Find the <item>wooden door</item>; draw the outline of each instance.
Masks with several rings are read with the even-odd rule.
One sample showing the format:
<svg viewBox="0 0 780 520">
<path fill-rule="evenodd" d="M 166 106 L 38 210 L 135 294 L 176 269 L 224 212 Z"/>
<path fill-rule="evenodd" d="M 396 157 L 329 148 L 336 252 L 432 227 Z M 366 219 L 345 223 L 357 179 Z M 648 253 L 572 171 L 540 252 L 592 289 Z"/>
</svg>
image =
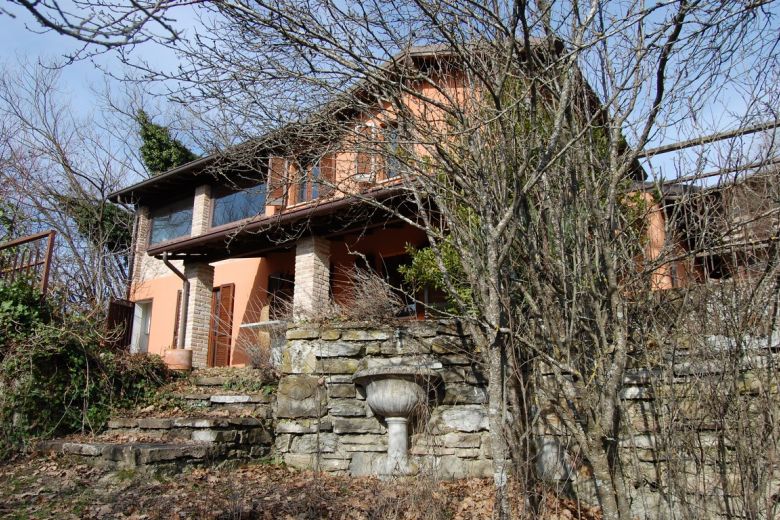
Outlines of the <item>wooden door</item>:
<svg viewBox="0 0 780 520">
<path fill-rule="evenodd" d="M 208 366 L 229 366 L 230 360 L 233 313 L 234 283 L 218 287 L 213 290 L 211 320 L 209 338 L 209 347 Z"/>
<path fill-rule="evenodd" d="M 134 315 L 134 303 L 128 300 L 112 299 L 109 305 L 106 323 L 108 338 L 105 345 L 115 349 L 129 349 L 132 341 L 132 327 Z"/>
</svg>

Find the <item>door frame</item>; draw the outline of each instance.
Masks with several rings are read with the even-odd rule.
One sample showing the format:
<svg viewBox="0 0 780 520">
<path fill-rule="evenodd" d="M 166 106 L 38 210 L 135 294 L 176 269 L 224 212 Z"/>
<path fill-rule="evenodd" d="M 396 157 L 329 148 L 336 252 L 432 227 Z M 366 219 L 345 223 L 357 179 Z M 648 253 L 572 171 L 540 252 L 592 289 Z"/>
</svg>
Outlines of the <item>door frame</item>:
<svg viewBox="0 0 780 520">
<path fill-rule="evenodd" d="M 213 288 L 212 293 L 211 311 L 209 323 L 208 348 L 207 357 L 207 366 L 212 367 L 217 366 L 216 363 L 216 339 L 219 332 L 219 311 L 218 307 L 220 299 L 220 294 L 223 289 L 231 288 L 231 296 L 227 313 L 229 317 L 226 321 L 227 325 L 227 332 L 226 334 L 228 343 L 227 362 L 225 366 L 230 366 L 232 359 L 232 339 L 234 312 L 235 288 L 235 283 L 221 285 Z"/>
<path fill-rule="evenodd" d="M 149 341 L 151 334 L 151 324 L 153 308 L 153 297 L 148 299 L 140 300 L 134 302 L 134 307 L 131 338 L 130 349 L 131 353 L 149 353 Z M 141 349 L 141 336 L 146 334 L 146 342 L 145 349 Z M 144 333 L 141 329 L 142 327 L 148 329 Z"/>
</svg>

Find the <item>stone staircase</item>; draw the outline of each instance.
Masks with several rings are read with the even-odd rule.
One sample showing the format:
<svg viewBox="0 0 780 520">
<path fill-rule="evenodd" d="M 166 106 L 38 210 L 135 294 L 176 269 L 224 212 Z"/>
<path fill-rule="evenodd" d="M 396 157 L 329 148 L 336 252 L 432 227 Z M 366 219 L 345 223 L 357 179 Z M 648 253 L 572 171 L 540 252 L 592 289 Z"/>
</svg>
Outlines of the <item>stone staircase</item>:
<svg viewBox="0 0 780 520">
<path fill-rule="evenodd" d="M 219 465 L 231 462 L 269 457 L 273 445 L 272 386 L 264 385 L 263 389 L 254 388 L 263 383 L 262 375 L 253 373 L 248 369 L 222 370 L 216 375 L 210 375 L 209 371 L 195 372 L 184 382 L 159 390 L 164 405 L 152 405 L 145 408 L 117 413 L 109 422 L 105 431 L 96 437 L 77 436 L 41 442 L 36 448 L 39 452 L 65 454 L 81 458 L 96 465 L 118 469 L 137 469 L 169 474 L 178 472 L 188 466 L 197 467 Z M 252 381 L 250 375 L 257 378 L 250 388 L 235 387 L 235 381 Z"/>
</svg>

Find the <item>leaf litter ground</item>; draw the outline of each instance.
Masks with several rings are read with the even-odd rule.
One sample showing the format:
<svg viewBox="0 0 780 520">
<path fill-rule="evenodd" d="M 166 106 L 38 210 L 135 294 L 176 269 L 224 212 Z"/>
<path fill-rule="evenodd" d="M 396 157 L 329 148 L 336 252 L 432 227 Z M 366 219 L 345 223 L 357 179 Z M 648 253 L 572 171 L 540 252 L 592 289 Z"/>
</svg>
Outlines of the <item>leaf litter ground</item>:
<svg viewBox="0 0 780 520">
<path fill-rule="evenodd" d="M 280 465 L 256 463 L 234 468 L 210 469 L 193 469 L 172 477 L 155 477 L 129 470 L 112 471 L 87 465 L 66 457 L 27 457 L 0 466 L 0 518 L 173 519 L 193 518 L 216 519 L 374 519 L 475 520 L 489 519 L 493 511 L 493 493 L 490 479 L 472 479 L 456 481 L 436 481 L 428 477 L 391 481 L 333 476 L 293 470 Z M 599 520 L 596 511 L 579 509 L 575 502 L 548 494 L 542 502 L 543 514 L 533 518 Z"/>
</svg>

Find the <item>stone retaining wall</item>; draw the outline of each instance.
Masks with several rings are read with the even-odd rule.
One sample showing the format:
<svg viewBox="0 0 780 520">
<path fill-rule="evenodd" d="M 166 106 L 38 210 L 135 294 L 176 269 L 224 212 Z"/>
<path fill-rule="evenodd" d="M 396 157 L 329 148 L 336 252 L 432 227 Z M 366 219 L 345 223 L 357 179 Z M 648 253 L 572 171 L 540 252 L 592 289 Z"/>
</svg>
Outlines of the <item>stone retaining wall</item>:
<svg viewBox="0 0 780 520">
<path fill-rule="evenodd" d="M 680 349 L 668 356 L 665 364 L 650 368 L 634 366 L 627 370 L 620 395 L 624 418 L 618 443 L 632 513 L 637 518 L 670 519 L 704 518 L 713 519 L 750 517 L 745 513 L 755 506 L 758 518 L 774 517 L 780 511 L 777 498 L 780 493 L 780 466 L 777 461 L 775 440 L 764 438 L 769 431 L 778 431 L 772 425 L 780 415 L 778 395 L 778 355 L 774 348 L 756 347 L 736 364 L 732 364 L 736 347 L 723 346 L 709 349 Z M 584 502 L 597 503 L 593 478 L 581 459 L 573 455 L 575 443 L 567 434 L 554 413 L 541 407 L 535 434 L 540 455 L 536 462 L 538 470 L 551 481 L 559 481 L 562 489 L 572 488 Z M 541 388 L 537 401 L 554 394 L 551 376 L 541 371 Z M 775 507 L 775 515 L 768 510 Z"/>
<path fill-rule="evenodd" d="M 431 396 L 429 406 L 411 426 L 410 455 L 418 471 L 431 472 L 442 478 L 482 477 L 491 475 L 490 447 L 488 434 L 486 381 L 479 367 L 469 354 L 472 350 L 469 340 L 457 323 L 441 321 L 410 322 L 393 327 L 369 327 L 359 324 L 319 326 L 296 325 L 289 329 L 280 367 L 282 374 L 277 393 L 275 449 L 288 465 L 299 468 L 318 468 L 324 471 L 360 475 L 376 474 L 387 449 L 386 426 L 381 418 L 374 416 L 365 401 L 364 390 L 352 382 L 352 375 L 360 369 L 399 364 L 434 369 L 442 375 L 443 383 Z"/>
<path fill-rule="evenodd" d="M 491 454 L 487 415 L 487 384 L 468 337 L 454 322 L 428 321 L 381 327 L 352 324 L 320 326 L 295 325 L 287 331 L 280 367 L 282 375 L 277 394 L 275 450 L 289 466 L 355 475 L 382 474 L 387 450 L 387 426 L 366 404 L 364 390 L 351 381 L 356 371 L 387 365 L 406 365 L 435 370 L 444 381 L 432 395 L 425 413 L 411 426 L 410 455 L 417 470 L 441 478 L 491 476 Z M 721 518 L 730 510 L 744 509 L 740 490 L 750 486 L 749 475 L 741 477 L 739 466 L 750 462 L 752 471 L 767 472 L 769 495 L 780 489 L 779 470 L 772 461 L 762 461 L 749 449 L 734 444 L 740 429 L 729 426 L 729 432 L 716 431 L 723 407 L 738 398 L 743 424 L 767 427 L 766 421 L 779 415 L 777 375 L 766 370 L 778 366 L 775 351 L 764 346 L 743 360 L 735 375 L 737 385 L 723 385 L 725 359 L 718 358 L 733 349 L 721 346 L 709 354 L 683 350 L 649 368 L 635 365 L 627 372 L 621 399 L 626 418 L 619 443 L 626 477 L 630 484 L 631 510 L 639 518 L 687 518 L 694 509 L 701 518 Z M 545 392 L 556 392 L 543 368 L 539 367 L 538 421 L 535 427 L 537 452 L 536 467 L 540 475 L 591 504 L 596 504 L 593 477 L 576 454 L 575 444 L 544 406 Z M 758 456 L 773 451 L 763 447 Z"/>
</svg>

